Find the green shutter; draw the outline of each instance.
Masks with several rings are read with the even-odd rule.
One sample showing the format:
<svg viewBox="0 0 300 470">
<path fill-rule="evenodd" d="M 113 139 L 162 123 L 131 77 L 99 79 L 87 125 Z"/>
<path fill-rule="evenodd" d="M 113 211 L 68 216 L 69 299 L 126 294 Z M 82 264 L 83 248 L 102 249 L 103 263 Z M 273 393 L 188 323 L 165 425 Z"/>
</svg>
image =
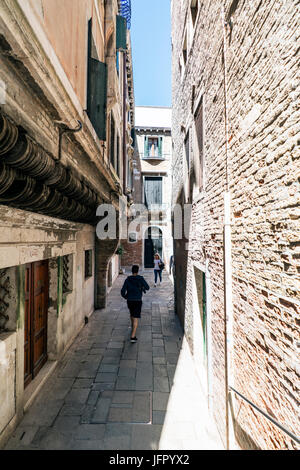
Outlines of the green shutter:
<svg viewBox="0 0 300 470">
<path fill-rule="evenodd" d="M 106 140 L 106 106 L 107 84 L 107 68 L 106 64 L 94 59 L 90 58 L 89 63 L 90 64 L 89 71 L 89 79 L 88 113 L 89 117 L 100 140 Z"/>
<path fill-rule="evenodd" d="M 149 151 L 148 136 L 145 136 L 144 147 L 144 157 L 150 156 L 149 155 Z"/>
<path fill-rule="evenodd" d="M 87 113 L 94 128 L 100 140 L 106 140 L 106 112 L 107 90 L 107 65 L 92 57 L 93 42 L 92 33 L 92 20 L 89 20 L 88 27 L 88 66 L 87 89 Z"/>
<path fill-rule="evenodd" d="M 116 18 L 116 49 L 119 50 L 127 50 L 127 28 L 126 19 L 121 16 L 117 15 Z"/>
<path fill-rule="evenodd" d="M 162 157 L 162 137 L 159 137 L 158 148 L 158 153 L 159 157 Z"/>
<path fill-rule="evenodd" d="M 132 146 L 135 147 L 136 134 L 134 126 L 131 130 L 131 137 L 133 140 Z"/>
</svg>

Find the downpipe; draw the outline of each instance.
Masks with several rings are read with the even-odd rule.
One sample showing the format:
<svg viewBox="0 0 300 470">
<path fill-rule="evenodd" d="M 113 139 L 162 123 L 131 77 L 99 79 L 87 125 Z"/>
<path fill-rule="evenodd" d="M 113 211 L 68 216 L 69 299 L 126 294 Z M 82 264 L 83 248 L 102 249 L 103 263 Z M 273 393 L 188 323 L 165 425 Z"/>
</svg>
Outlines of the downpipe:
<svg viewBox="0 0 300 470">
<path fill-rule="evenodd" d="M 230 192 L 226 191 L 224 194 L 224 274 L 225 308 L 224 322 L 225 326 L 225 383 L 226 405 L 226 444 L 227 450 L 233 449 L 235 441 L 234 434 L 233 416 L 231 414 L 230 400 L 232 397 L 230 393 L 229 385 L 234 383 L 233 364 L 233 337 L 232 333 L 233 329 L 233 310 L 232 287 L 232 253 L 231 249 L 232 245 L 231 234 L 231 199 Z"/>
</svg>

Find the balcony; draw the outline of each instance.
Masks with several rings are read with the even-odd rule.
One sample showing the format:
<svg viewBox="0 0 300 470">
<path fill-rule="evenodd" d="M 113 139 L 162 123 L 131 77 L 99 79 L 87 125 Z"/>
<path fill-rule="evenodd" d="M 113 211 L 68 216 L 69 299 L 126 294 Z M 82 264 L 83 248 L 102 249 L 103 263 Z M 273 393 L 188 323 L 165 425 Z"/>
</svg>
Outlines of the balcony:
<svg viewBox="0 0 300 470">
<path fill-rule="evenodd" d="M 159 155 L 159 153 L 157 152 L 153 153 L 155 154 L 145 155 L 144 153 L 140 153 L 140 159 L 143 160 L 147 160 L 147 161 L 151 160 L 151 161 L 155 160 L 161 161 L 168 160 L 170 155 L 169 154 L 165 154 Z"/>
</svg>

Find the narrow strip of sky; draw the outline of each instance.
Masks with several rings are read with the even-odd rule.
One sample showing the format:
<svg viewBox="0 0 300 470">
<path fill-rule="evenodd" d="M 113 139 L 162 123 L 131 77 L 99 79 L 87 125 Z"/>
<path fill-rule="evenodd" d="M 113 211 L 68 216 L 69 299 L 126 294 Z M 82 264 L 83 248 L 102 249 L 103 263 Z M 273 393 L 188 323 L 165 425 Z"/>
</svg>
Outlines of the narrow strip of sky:
<svg viewBox="0 0 300 470">
<path fill-rule="evenodd" d="M 133 61 L 134 87 L 135 93 L 135 102 L 136 106 L 171 106 L 171 32 L 170 9 L 170 0 L 132 0 L 132 13 L 131 34 Z"/>
</svg>

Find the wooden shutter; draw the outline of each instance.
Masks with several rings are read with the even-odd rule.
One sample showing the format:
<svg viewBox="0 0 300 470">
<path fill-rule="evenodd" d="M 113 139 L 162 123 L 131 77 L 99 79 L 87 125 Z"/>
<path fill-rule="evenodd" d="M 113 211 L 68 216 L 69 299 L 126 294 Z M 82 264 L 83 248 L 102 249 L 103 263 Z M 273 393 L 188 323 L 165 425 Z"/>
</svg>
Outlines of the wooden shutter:
<svg viewBox="0 0 300 470">
<path fill-rule="evenodd" d="M 145 203 L 146 207 L 150 207 L 152 203 L 153 204 L 162 204 L 162 178 L 160 177 L 146 177 L 145 180 L 144 184 L 145 190 Z"/>
<path fill-rule="evenodd" d="M 123 51 L 127 50 L 127 28 L 126 19 L 121 16 L 117 15 L 116 18 L 116 49 L 119 50 L 123 50 Z"/>
<path fill-rule="evenodd" d="M 149 155 L 149 145 L 148 136 L 145 136 L 144 143 L 144 157 L 148 157 Z"/>
<path fill-rule="evenodd" d="M 136 132 L 134 126 L 131 130 L 131 137 L 133 140 L 132 146 L 135 147 L 136 136 Z"/>
<path fill-rule="evenodd" d="M 92 57 L 92 24 L 90 19 L 89 23 L 88 40 L 88 73 L 87 96 L 87 113 L 94 128 L 100 140 L 106 140 L 106 111 L 107 89 L 107 65 Z"/>
<path fill-rule="evenodd" d="M 161 157 L 162 157 L 162 142 L 163 138 L 161 137 L 159 137 L 158 144 L 158 156 Z"/>
</svg>

